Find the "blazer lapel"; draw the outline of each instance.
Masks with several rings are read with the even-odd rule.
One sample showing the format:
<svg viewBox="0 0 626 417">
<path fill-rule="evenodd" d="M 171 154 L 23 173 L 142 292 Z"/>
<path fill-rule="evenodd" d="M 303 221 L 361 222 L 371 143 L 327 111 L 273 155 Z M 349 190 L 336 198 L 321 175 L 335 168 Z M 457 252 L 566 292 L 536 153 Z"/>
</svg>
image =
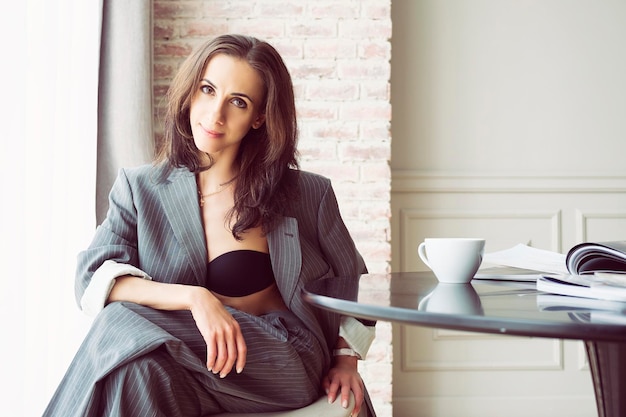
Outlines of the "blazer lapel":
<svg viewBox="0 0 626 417">
<path fill-rule="evenodd" d="M 204 236 L 204 231 L 200 215 L 197 197 L 197 188 L 194 174 L 186 170 L 178 169 L 172 172 L 167 181 L 159 188 L 159 192 L 165 212 L 177 240 L 186 251 L 192 268 L 196 277 L 198 284 L 203 285 L 206 275 L 207 255 L 206 242 Z"/>
<path fill-rule="evenodd" d="M 295 292 L 302 265 L 302 256 L 300 246 L 297 219 L 290 217 L 285 217 L 278 227 L 271 232 L 267 236 L 271 260 L 277 284 L 286 303 L 289 304 Z"/>
</svg>

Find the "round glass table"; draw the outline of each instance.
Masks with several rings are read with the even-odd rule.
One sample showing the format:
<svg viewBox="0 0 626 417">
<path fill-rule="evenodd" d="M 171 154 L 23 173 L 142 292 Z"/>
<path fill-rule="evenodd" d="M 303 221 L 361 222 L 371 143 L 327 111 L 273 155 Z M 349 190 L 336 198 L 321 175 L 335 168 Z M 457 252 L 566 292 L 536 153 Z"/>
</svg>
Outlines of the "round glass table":
<svg viewBox="0 0 626 417">
<path fill-rule="evenodd" d="M 626 333 L 626 303 L 554 295 L 537 291 L 534 282 L 520 282 L 501 280 L 474 280 L 469 284 L 439 284 L 431 272 L 408 272 L 410 273 L 366 274 L 360 276 L 358 290 L 351 294 L 345 294 L 346 278 L 338 277 L 321 279 L 307 284 L 304 289 L 304 297 L 306 301 L 319 308 L 362 319 L 376 321 L 381 320 L 428 327 L 509 335 L 583 340 L 590 365 L 599 417 L 626 416 Z"/>
</svg>

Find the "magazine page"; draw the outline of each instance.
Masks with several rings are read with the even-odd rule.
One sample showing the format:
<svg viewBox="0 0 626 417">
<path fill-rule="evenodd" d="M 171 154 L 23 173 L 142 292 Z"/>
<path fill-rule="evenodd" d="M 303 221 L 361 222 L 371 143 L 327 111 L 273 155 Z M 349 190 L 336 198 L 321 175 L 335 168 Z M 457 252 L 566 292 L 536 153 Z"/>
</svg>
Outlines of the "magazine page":
<svg viewBox="0 0 626 417">
<path fill-rule="evenodd" d="M 615 281 L 611 283 L 604 282 L 600 276 L 592 275 L 548 275 L 546 274 L 538 279 L 536 285 L 537 290 L 553 294 L 613 301 L 626 302 L 626 286 L 622 285 L 616 285 Z"/>
<path fill-rule="evenodd" d="M 598 282 L 591 285 L 591 292 L 594 296 L 599 299 L 619 301 L 626 301 L 626 288 L 624 287 L 606 284 L 601 282 Z"/>
<path fill-rule="evenodd" d="M 494 266 L 504 266 L 516 268 L 524 270 L 538 271 L 543 273 L 558 274 L 568 274 L 565 261 L 565 255 L 557 252 L 534 248 L 524 244 L 519 244 L 508 249 L 496 252 L 486 253 L 483 258 L 483 267 Z"/>
<path fill-rule="evenodd" d="M 591 293 L 591 285 L 593 281 L 591 277 L 565 274 L 564 274 L 556 274 L 552 275 L 543 275 L 537 280 L 536 285 L 537 290 L 553 294 L 565 295 L 577 297 L 595 298 Z"/>
<path fill-rule="evenodd" d="M 482 280 L 515 281 L 528 282 L 534 282 L 543 274 L 539 271 L 513 267 L 507 266 L 486 266 L 480 268 L 475 275 L 473 279 Z"/>
<path fill-rule="evenodd" d="M 566 265 L 569 272 L 573 274 L 592 274 L 598 272 L 626 273 L 626 241 L 614 241 L 610 242 L 587 242 L 574 246 L 568 253 L 566 257 Z"/>
<path fill-rule="evenodd" d="M 594 275 L 594 279 L 598 282 L 609 285 L 621 287 L 626 287 L 626 274 L 622 273 L 615 273 L 595 272 Z"/>
</svg>

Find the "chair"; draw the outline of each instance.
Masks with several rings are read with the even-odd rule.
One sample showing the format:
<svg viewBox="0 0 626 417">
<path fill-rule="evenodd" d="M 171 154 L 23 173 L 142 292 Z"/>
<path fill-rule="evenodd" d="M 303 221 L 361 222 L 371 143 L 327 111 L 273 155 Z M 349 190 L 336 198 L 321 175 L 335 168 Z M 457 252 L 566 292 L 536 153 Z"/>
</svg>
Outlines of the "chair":
<svg viewBox="0 0 626 417">
<path fill-rule="evenodd" d="M 351 394 L 348 408 L 341 407 L 339 399 L 332 404 L 328 403 L 326 395 L 321 396 L 318 400 L 307 406 L 300 409 L 275 412 L 253 413 L 220 413 L 212 417 L 349 417 L 350 413 L 354 406 L 354 396 Z M 369 396 L 366 391 L 363 405 L 358 417 L 376 417 L 370 402 Z"/>
</svg>

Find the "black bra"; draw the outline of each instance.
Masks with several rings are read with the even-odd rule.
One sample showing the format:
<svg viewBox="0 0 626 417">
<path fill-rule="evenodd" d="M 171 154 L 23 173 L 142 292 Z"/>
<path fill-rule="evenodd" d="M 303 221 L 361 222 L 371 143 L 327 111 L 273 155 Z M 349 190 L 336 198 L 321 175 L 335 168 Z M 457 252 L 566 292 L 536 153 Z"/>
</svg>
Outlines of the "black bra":
<svg viewBox="0 0 626 417">
<path fill-rule="evenodd" d="M 275 281 L 269 254 L 252 250 L 234 250 L 236 251 L 227 252 L 219 256 L 208 263 L 208 271 L 207 288 L 212 291 L 225 296 L 236 297 L 244 296 L 252 294 L 262 290 L 272 285 Z"/>
</svg>

